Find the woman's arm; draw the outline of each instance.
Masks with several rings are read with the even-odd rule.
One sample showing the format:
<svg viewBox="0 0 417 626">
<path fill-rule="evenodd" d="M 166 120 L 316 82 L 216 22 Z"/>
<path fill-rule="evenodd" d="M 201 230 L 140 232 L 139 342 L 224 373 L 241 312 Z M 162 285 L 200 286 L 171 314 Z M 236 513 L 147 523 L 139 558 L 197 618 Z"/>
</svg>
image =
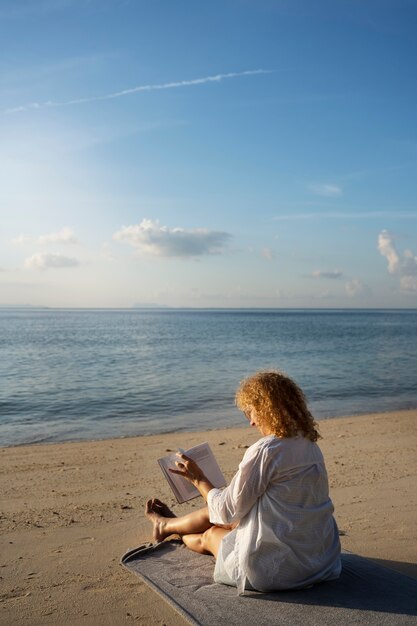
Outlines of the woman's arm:
<svg viewBox="0 0 417 626">
<path fill-rule="evenodd" d="M 241 520 L 250 510 L 258 499 L 265 491 L 270 481 L 272 469 L 271 456 L 268 452 L 268 448 L 262 440 L 248 449 L 236 473 L 228 487 L 223 490 L 213 489 L 207 494 L 207 500 L 211 522 L 215 524 L 229 524 Z"/>
<path fill-rule="evenodd" d="M 271 458 L 265 441 L 261 440 L 247 450 L 237 472 L 228 487 L 221 489 L 215 488 L 195 462 L 183 453 L 177 453 L 181 460 L 176 462 L 178 470 L 170 469 L 170 471 L 182 476 L 191 482 L 196 487 L 207 502 L 209 507 L 210 521 L 215 524 L 228 525 L 241 519 L 252 507 L 256 501 L 264 492 L 270 480 L 271 468 Z"/>
</svg>

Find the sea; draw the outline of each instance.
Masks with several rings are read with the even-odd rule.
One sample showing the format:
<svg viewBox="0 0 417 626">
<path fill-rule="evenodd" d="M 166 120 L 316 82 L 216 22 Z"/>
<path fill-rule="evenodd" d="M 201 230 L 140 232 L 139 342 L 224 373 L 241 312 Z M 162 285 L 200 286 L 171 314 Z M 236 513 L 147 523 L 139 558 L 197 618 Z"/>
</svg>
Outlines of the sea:
<svg viewBox="0 0 417 626">
<path fill-rule="evenodd" d="M 305 392 L 312 412 L 318 420 L 339 416 L 417 408 L 417 310 L 250 310 L 120 309 L 0 309 L 0 446 L 37 443 L 87 440 L 182 431 L 206 430 L 247 424 L 245 419 L 234 405 L 234 392 L 241 379 L 259 370 L 280 369 L 295 379 Z"/>
</svg>

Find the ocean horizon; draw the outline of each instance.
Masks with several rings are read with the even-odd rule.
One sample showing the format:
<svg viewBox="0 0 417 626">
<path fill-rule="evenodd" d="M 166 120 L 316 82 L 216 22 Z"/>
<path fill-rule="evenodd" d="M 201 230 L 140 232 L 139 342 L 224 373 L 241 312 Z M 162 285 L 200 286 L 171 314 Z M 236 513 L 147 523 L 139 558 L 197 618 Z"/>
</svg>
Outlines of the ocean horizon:
<svg viewBox="0 0 417 626">
<path fill-rule="evenodd" d="M 4 446 L 48 442 L 71 441 L 209 429 L 245 425 L 244 419 L 234 405 L 234 392 L 241 379 L 261 369 L 282 369 L 295 379 L 305 392 L 311 410 L 316 419 L 413 408 L 417 407 L 417 332 L 417 309 L 263 309 L 142 307 L 138 306 L 124 309 L 20 307 L 0 307 L 0 444 Z"/>
</svg>

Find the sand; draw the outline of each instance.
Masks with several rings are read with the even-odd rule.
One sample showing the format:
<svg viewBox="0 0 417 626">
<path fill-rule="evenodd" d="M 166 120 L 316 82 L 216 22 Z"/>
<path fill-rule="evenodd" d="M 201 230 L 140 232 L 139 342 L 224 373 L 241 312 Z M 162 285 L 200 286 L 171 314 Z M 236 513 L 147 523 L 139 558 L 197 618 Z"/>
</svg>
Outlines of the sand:
<svg viewBox="0 0 417 626">
<path fill-rule="evenodd" d="M 200 498 L 183 505 L 176 504 L 155 460 L 180 446 L 189 447 L 203 441 L 209 441 L 227 479 L 231 478 L 247 446 L 256 440 L 257 434 L 252 428 L 243 428 L 77 443 L 26 446 L 0 449 L 1 539 L 0 570 L 0 625 L 119 625 L 130 624 L 182 626 L 186 623 L 142 582 L 119 565 L 120 556 L 126 550 L 150 539 L 150 526 L 143 513 L 147 498 L 158 496 L 169 504 L 178 515 L 203 504 Z M 417 410 L 332 419 L 319 422 L 323 438 L 320 442 L 326 461 L 335 513 L 341 531 L 343 547 L 380 562 L 417 578 L 417 454 Z"/>
</svg>

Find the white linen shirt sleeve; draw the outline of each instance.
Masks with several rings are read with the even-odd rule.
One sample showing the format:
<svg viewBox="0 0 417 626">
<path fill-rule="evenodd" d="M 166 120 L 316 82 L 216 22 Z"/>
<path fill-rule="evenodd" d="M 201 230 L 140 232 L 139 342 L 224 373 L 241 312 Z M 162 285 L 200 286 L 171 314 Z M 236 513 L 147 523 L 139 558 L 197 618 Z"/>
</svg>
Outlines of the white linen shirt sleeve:
<svg viewBox="0 0 417 626">
<path fill-rule="evenodd" d="M 213 488 L 208 494 L 207 500 L 210 522 L 214 524 L 229 524 L 240 520 L 249 512 L 256 501 L 265 491 L 270 480 L 270 467 L 268 451 L 269 437 L 260 440 L 254 444 L 247 450 L 231 483 L 224 489 Z"/>
</svg>

